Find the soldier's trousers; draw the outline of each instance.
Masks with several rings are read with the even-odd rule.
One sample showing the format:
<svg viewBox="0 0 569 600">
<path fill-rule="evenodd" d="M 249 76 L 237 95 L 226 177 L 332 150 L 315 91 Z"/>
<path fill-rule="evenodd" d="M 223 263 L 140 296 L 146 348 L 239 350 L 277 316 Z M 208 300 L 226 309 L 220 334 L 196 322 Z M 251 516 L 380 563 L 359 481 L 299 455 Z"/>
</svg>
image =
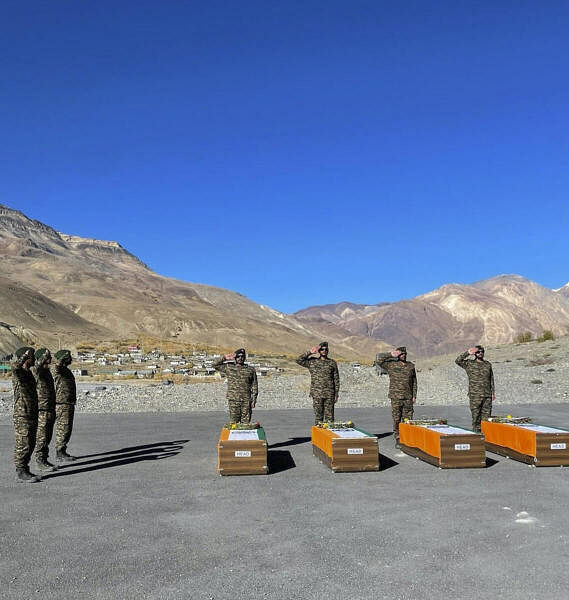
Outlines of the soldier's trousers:
<svg viewBox="0 0 569 600">
<path fill-rule="evenodd" d="M 252 411 L 251 404 L 251 400 L 228 400 L 230 418 L 230 422 L 235 423 L 249 423 L 251 420 Z"/>
<path fill-rule="evenodd" d="M 472 396 L 470 399 L 470 407 L 472 418 L 472 431 L 481 432 L 481 421 L 487 419 L 491 416 L 492 408 L 492 397 Z"/>
<path fill-rule="evenodd" d="M 39 410 L 38 417 L 38 422 L 35 447 L 35 453 L 36 459 L 40 459 L 47 460 L 49 452 L 49 445 L 52 438 L 56 414 L 54 410 Z"/>
<path fill-rule="evenodd" d="M 323 422 L 334 422 L 334 398 L 313 398 L 313 408 L 315 416 L 315 424 Z"/>
<path fill-rule="evenodd" d="M 37 418 L 25 416 L 14 415 L 13 419 L 14 425 L 15 440 L 14 461 L 16 468 L 27 468 L 36 442 Z"/>
<path fill-rule="evenodd" d="M 404 399 L 391 399 L 393 429 L 395 437 L 399 437 L 399 423 L 405 419 L 413 419 L 413 404 L 412 399 Z"/>
<path fill-rule="evenodd" d="M 55 422 L 56 438 L 56 444 L 55 442 L 56 451 L 66 451 L 72 432 L 75 408 L 75 405 L 71 404 L 56 404 L 56 418 Z"/>
</svg>

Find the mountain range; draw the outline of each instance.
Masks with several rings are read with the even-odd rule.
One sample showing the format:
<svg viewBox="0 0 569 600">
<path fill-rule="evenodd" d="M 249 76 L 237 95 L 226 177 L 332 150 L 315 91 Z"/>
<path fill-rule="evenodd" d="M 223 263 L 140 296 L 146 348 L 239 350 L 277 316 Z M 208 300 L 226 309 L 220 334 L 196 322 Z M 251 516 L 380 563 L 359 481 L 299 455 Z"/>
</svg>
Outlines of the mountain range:
<svg viewBox="0 0 569 600">
<path fill-rule="evenodd" d="M 162 276 L 152 271 L 140 260 L 116 242 L 103 241 L 64 234 L 9 207 L 0 205 L 0 253 L 3 265 L 0 281 L 1 321 L 20 338 L 31 342 L 72 346 L 78 342 L 126 339 L 144 335 L 164 340 L 228 349 L 244 346 L 257 351 L 298 354 L 324 338 L 330 341 L 337 356 L 345 358 L 365 357 L 385 348 L 385 344 L 368 337 L 355 335 L 330 323 L 312 326 L 297 318 L 256 303 L 239 293 L 207 285 L 186 282 Z M 3 350 L 12 351 L 14 344 L 7 344 Z"/>
<path fill-rule="evenodd" d="M 323 338 L 331 342 L 336 356 L 347 359 L 368 358 L 392 346 L 407 345 L 411 354 L 434 355 L 459 350 L 475 343 L 491 344 L 512 342 L 517 334 L 528 331 L 537 336 L 546 329 L 557 335 L 569 334 L 569 284 L 553 291 L 518 275 L 502 275 L 472 284 L 448 284 L 414 299 L 368 305 L 345 302 L 322 306 L 313 306 L 289 315 L 257 303 L 236 292 L 202 284 L 186 282 L 159 275 L 116 242 L 84 238 L 62 233 L 11 208 L 0 204 L 0 254 L 3 266 L 0 282 L 0 353 L 12 351 L 21 341 L 72 346 L 79 342 L 112 341 L 145 335 L 160 339 L 228 349 L 240 346 L 271 353 L 297 354 Z"/>
</svg>

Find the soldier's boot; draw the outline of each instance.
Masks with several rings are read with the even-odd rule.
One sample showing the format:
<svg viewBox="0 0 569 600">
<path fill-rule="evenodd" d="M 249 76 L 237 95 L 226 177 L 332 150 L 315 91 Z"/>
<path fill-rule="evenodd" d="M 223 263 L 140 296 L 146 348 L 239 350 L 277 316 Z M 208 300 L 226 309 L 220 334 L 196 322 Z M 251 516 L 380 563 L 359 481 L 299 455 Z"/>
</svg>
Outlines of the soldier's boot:
<svg viewBox="0 0 569 600">
<path fill-rule="evenodd" d="M 56 453 L 56 461 L 59 462 L 68 463 L 77 460 L 77 457 L 70 455 L 64 450 L 57 450 Z"/>
<path fill-rule="evenodd" d="M 16 468 L 16 481 L 21 482 L 32 483 L 41 481 L 41 478 L 30 472 L 28 467 L 22 467 L 20 468 Z"/>
<path fill-rule="evenodd" d="M 59 468 L 47 460 L 47 458 L 39 457 L 36 460 L 37 468 L 45 472 L 52 472 L 57 470 Z"/>
<path fill-rule="evenodd" d="M 396 434 L 394 434 L 394 445 L 396 449 L 400 449 L 400 447 L 399 436 Z"/>
</svg>

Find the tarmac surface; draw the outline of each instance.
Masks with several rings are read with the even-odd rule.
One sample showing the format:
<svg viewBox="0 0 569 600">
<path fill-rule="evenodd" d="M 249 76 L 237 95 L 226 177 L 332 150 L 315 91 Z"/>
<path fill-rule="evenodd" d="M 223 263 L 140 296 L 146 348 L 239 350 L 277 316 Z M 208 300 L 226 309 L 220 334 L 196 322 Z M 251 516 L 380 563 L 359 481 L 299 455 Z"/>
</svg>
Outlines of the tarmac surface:
<svg viewBox="0 0 569 600">
<path fill-rule="evenodd" d="M 268 435 L 270 475 L 221 477 L 216 474 L 216 443 L 227 414 L 218 412 L 119 414 L 78 414 L 69 452 L 82 458 L 35 484 L 16 483 L 12 463 L 13 439 L 11 418 L 0 419 L 2 462 L 0 469 L 1 504 L 0 595 L 4 600 L 67 598 L 120 599 L 351 599 L 554 599 L 567 598 L 566 566 L 569 558 L 569 468 L 536 468 L 489 453 L 486 469 L 441 470 L 394 449 L 390 431 L 390 410 L 384 409 L 337 409 L 337 419 L 353 419 L 358 427 L 380 436 L 381 472 L 334 474 L 312 454 L 310 440 L 311 410 L 254 411 Z M 513 415 L 533 417 L 535 423 L 569 428 L 569 404 L 512 407 Z M 470 424 L 466 406 L 422 407 L 415 416 L 441 416 L 462 427 Z"/>
</svg>

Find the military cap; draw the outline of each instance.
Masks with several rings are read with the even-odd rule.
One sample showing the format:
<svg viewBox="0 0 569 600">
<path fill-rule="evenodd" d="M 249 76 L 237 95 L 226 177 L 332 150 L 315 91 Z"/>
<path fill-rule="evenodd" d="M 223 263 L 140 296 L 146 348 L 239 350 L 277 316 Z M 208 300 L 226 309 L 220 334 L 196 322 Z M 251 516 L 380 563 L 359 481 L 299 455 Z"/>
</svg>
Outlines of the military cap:
<svg viewBox="0 0 569 600">
<path fill-rule="evenodd" d="M 41 348 L 37 350 L 36 349 L 35 355 L 36 361 L 41 362 L 42 362 L 42 359 L 47 359 L 51 354 L 48 348 Z"/>
<path fill-rule="evenodd" d="M 17 349 L 15 354 L 17 358 L 21 358 L 28 350 L 31 350 L 32 352 L 32 357 L 34 354 L 34 349 L 30 347 L 22 347 L 18 349 Z"/>
<path fill-rule="evenodd" d="M 241 349 L 238 349 L 234 352 L 235 356 L 242 355 L 246 355 L 246 350 L 243 348 L 239 348 Z"/>
<path fill-rule="evenodd" d="M 320 342 L 319 347 L 320 348 L 328 348 L 328 342 L 326 341 L 322 341 L 324 342 Z"/>
<path fill-rule="evenodd" d="M 66 349 L 61 349 L 56 352 L 54 356 L 56 360 L 60 360 L 65 357 L 67 356 L 71 356 L 71 354 L 70 350 Z"/>
<path fill-rule="evenodd" d="M 485 351 L 484 347 L 480 345 L 476 345 L 475 348 L 480 351 L 484 352 Z"/>
<path fill-rule="evenodd" d="M 402 353 L 407 353 L 407 350 L 405 346 L 401 346 L 401 347 L 396 348 L 396 350 Z"/>
</svg>

